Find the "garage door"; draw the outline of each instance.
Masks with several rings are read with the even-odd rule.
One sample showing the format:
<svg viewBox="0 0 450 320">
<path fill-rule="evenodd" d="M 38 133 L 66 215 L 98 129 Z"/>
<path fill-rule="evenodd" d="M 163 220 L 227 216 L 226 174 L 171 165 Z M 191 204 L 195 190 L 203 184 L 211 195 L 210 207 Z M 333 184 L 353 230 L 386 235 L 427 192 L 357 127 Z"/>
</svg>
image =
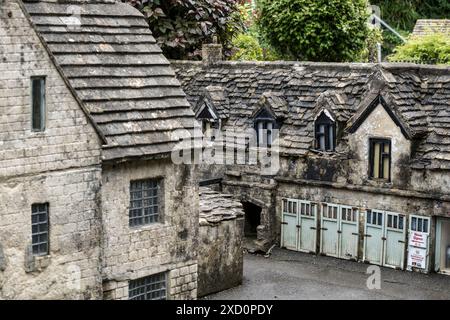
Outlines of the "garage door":
<svg viewBox="0 0 450 320">
<path fill-rule="evenodd" d="M 359 227 L 359 213 L 357 209 L 353 207 L 327 203 L 322 205 L 320 240 L 320 252 L 326 255 L 344 259 L 353 259 L 357 260 L 359 235 L 358 233 Z"/>
<path fill-rule="evenodd" d="M 364 242 L 364 261 L 374 264 L 402 269 L 404 268 L 405 252 L 405 239 L 406 233 L 405 220 L 405 216 L 397 213 L 377 210 L 368 210 L 366 214 Z"/>
<path fill-rule="evenodd" d="M 284 199 L 282 209 L 282 237 L 281 246 L 291 250 L 316 253 L 317 225 L 317 205 L 309 201 L 290 199 Z"/>
</svg>

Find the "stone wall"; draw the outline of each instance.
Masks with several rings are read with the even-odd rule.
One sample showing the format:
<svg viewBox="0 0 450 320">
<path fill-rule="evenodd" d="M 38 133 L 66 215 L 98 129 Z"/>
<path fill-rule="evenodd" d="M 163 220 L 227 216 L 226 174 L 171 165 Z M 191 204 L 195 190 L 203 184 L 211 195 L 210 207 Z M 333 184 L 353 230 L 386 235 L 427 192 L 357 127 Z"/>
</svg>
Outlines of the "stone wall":
<svg viewBox="0 0 450 320">
<path fill-rule="evenodd" d="M 10 179 L 0 184 L 0 210 L 1 214 L 0 229 L 0 242 L 3 248 L 4 258 L 4 270 L 0 272 L 0 299 L 101 299 L 101 278 L 99 270 L 100 258 L 100 222 L 98 208 L 98 191 L 100 187 L 101 168 L 87 168 L 63 171 Z M 31 237 L 31 204 L 48 202 L 50 227 L 49 238 L 49 256 L 35 257 L 30 253 Z"/>
<path fill-rule="evenodd" d="M 242 283 L 243 273 L 243 250 L 244 222 L 242 205 L 238 202 L 232 200 L 231 195 L 227 195 L 216 192 L 206 188 L 201 188 L 200 201 L 200 213 L 198 271 L 198 296 L 201 297 L 237 286 Z"/>
<path fill-rule="evenodd" d="M 198 222 L 198 191 L 193 174 L 193 168 L 184 165 L 176 166 L 168 159 L 162 160 L 144 161 L 105 165 L 103 172 L 102 195 L 102 208 L 104 232 L 103 237 L 103 274 L 106 297 L 122 299 L 129 295 L 123 291 L 127 288 L 128 281 L 163 272 L 169 272 L 170 292 L 169 299 L 182 298 L 193 299 L 197 297 L 196 279 Z M 130 181 L 159 177 L 163 182 L 163 222 L 138 227 L 129 227 Z"/>
<path fill-rule="evenodd" d="M 16 2 L 7 0 L 0 7 L 0 121 L 0 177 L 35 174 L 46 171 L 63 170 L 67 168 L 84 167 L 99 163 L 101 149 L 99 140 L 87 118 L 51 61 L 47 52 Z M 31 127 L 31 76 L 46 76 L 46 127 L 45 132 L 32 132 Z"/>
<path fill-rule="evenodd" d="M 90 123 L 51 61 L 46 51 L 16 2 L 7 0 L 0 4 L 0 224 L 0 299 L 88 299 L 101 298 L 101 276 L 99 271 L 100 251 L 99 243 L 100 223 L 98 203 L 101 169 L 100 164 L 101 142 Z M 50 243 L 48 256 L 36 257 L 30 254 L 31 232 L 31 204 L 49 202 Z M 31 76 L 46 76 L 46 130 L 42 132 L 31 132 Z"/>
</svg>

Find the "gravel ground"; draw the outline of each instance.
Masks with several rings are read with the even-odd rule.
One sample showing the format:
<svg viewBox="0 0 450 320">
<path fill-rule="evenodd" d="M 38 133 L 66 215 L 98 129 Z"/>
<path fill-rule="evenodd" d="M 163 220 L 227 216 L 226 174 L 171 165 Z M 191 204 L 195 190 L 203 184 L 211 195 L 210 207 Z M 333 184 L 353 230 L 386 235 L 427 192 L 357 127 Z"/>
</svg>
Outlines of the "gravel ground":
<svg viewBox="0 0 450 320">
<path fill-rule="evenodd" d="M 274 249 L 269 259 L 259 255 L 244 254 L 244 280 L 241 286 L 206 297 L 207 300 L 274 300 L 278 299 L 289 300 L 302 300 L 317 299 L 321 300 L 336 299 L 352 300 L 361 299 L 367 300 L 400 299 L 450 299 L 450 276 L 435 274 L 428 275 L 385 268 L 381 268 L 381 289 L 368 290 L 367 281 L 370 275 L 366 274 L 367 268 L 371 265 L 327 257 L 300 253 L 281 249 Z"/>
</svg>

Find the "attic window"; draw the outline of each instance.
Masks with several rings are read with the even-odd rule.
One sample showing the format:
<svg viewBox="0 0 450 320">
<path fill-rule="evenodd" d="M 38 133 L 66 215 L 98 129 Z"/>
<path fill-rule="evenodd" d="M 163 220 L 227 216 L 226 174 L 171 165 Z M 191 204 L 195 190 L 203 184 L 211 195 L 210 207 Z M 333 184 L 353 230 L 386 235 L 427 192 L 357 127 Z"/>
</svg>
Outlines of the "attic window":
<svg viewBox="0 0 450 320">
<path fill-rule="evenodd" d="M 336 126 L 335 122 L 329 114 L 324 111 L 318 117 L 315 122 L 315 139 L 316 143 L 315 148 L 318 150 L 331 152 L 335 150 L 336 142 Z"/>
<path fill-rule="evenodd" d="M 215 135 L 214 131 L 218 129 L 219 124 L 217 120 L 203 119 L 202 120 L 202 132 L 205 137 L 210 138 L 213 140 L 215 140 Z"/>
<path fill-rule="evenodd" d="M 200 112 L 197 117 L 197 119 L 201 121 L 202 125 L 202 132 L 204 135 L 206 137 L 214 139 L 214 130 L 219 129 L 220 126 L 218 117 L 217 116 L 206 104 L 203 109 Z"/>
<path fill-rule="evenodd" d="M 391 141 L 387 139 L 370 139 L 370 145 L 369 158 L 370 162 L 369 165 L 370 170 L 369 174 L 371 179 L 381 179 L 385 180 L 390 181 L 391 152 Z"/>
<path fill-rule="evenodd" d="M 270 148 L 272 146 L 273 140 L 273 131 L 275 126 L 275 122 L 272 120 L 257 120 L 255 121 L 255 125 L 257 132 L 257 139 L 258 147 L 263 146 L 261 147 L 266 147 Z"/>
</svg>

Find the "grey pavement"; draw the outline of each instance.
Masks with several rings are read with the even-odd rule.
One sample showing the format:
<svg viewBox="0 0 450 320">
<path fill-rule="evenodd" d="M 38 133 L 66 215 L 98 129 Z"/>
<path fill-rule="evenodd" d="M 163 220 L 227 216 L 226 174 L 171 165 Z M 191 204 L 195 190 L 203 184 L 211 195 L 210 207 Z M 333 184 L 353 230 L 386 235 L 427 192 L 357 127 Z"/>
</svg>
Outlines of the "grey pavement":
<svg viewBox="0 0 450 320">
<path fill-rule="evenodd" d="M 381 268 L 381 289 L 368 290 L 367 281 L 370 275 L 366 274 L 367 268 L 371 265 L 327 257 L 307 254 L 280 249 L 274 249 L 271 256 L 267 258 L 261 255 L 244 254 L 244 280 L 241 286 L 209 296 L 203 299 L 246 300 L 271 300 L 284 299 L 288 300 L 299 299 L 303 300 L 316 299 L 322 300 L 335 299 L 353 300 L 360 299 L 370 300 L 425 299 L 450 299 L 450 276 L 435 274 L 424 274 Z"/>
</svg>

